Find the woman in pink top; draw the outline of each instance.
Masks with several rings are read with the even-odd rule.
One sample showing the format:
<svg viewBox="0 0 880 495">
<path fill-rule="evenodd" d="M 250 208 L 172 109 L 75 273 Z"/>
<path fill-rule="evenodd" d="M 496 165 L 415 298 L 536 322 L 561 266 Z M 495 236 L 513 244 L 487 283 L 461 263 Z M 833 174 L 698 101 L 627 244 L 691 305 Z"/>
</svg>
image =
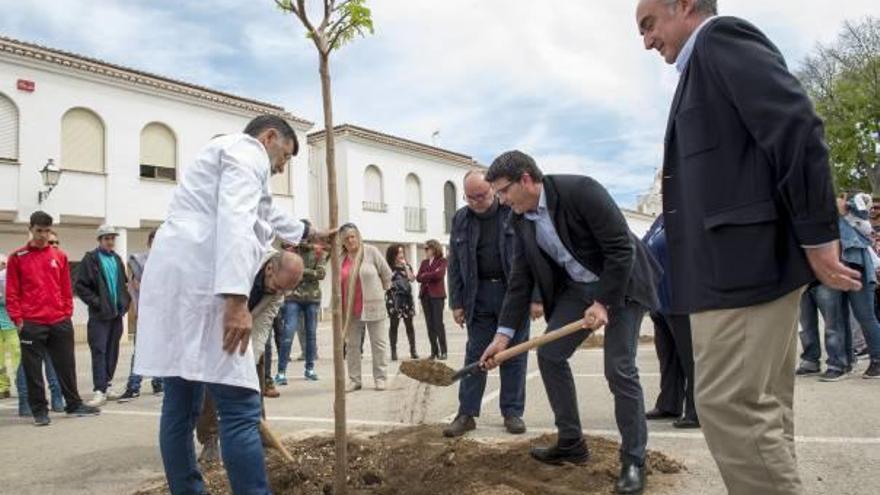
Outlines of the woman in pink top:
<svg viewBox="0 0 880 495">
<path fill-rule="evenodd" d="M 384 322 L 387 316 L 385 309 L 385 292 L 390 286 L 392 272 L 385 259 L 377 248 L 363 243 L 357 227 L 353 224 L 344 224 L 338 233 L 342 243 L 343 258 L 340 272 L 341 280 L 343 308 L 348 308 L 348 296 L 353 269 L 359 256 L 362 256 L 362 261 L 354 282 L 351 323 L 346 336 L 346 358 L 350 382 L 348 390 L 353 391 L 362 389 L 361 362 L 361 343 L 364 338 L 365 332 L 369 334 L 372 356 L 374 381 L 376 390 L 385 390 L 387 380 L 387 356 L 388 348 Z"/>
</svg>

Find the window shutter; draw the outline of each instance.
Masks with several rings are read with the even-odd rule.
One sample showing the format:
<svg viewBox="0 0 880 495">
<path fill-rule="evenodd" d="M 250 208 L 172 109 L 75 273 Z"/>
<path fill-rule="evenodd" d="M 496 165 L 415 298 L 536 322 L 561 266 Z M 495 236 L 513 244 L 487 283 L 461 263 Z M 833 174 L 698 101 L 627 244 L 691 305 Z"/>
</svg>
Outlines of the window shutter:
<svg viewBox="0 0 880 495">
<path fill-rule="evenodd" d="M 0 160 L 18 161 L 18 133 L 19 121 L 17 108 L 11 100 L 0 94 Z"/>
<path fill-rule="evenodd" d="M 104 173 L 105 169 L 104 156 L 104 127 L 97 115 L 87 109 L 76 108 L 67 112 L 62 119 L 62 134 L 61 167 L 65 169 Z"/>
</svg>

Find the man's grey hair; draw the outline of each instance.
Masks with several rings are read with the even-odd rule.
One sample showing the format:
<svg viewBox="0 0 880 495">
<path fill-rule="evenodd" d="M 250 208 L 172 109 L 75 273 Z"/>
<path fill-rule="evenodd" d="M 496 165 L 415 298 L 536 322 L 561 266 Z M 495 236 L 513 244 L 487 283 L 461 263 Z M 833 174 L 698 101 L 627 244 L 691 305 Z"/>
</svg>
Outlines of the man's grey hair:
<svg viewBox="0 0 880 495">
<path fill-rule="evenodd" d="M 700 13 L 709 16 L 718 14 L 717 6 L 717 0 L 695 0 L 695 10 Z M 678 0 L 665 0 L 666 4 L 670 6 L 674 5 Z"/>
</svg>

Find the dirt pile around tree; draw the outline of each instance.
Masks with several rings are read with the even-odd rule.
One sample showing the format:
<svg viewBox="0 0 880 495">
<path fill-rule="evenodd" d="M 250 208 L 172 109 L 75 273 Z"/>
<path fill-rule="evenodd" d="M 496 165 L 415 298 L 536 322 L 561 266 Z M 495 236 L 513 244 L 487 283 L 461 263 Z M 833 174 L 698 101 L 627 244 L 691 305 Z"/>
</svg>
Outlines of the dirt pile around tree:
<svg viewBox="0 0 880 495">
<path fill-rule="evenodd" d="M 418 426 L 395 430 L 364 439 L 349 439 L 349 494 L 404 495 L 526 495 L 606 494 L 613 493 L 613 485 L 619 472 L 618 453 L 619 444 L 603 438 L 588 438 L 592 458 L 587 466 L 547 466 L 531 459 L 528 454 L 529 444 L 548 445 L 556 440 L 549 435 L 530 441 L 488 443 L 466 439 L 446 440 L 441 437 L 441 426 Z M 330 437 L 314 437 L 285 443 L 296 461 L 293 465 L 287 463 L 275 452 L 271 450 L 267 460 L 272 490 L 275 495 L 328 495 L 333 493 L 334 440 Z M 648 485 L 646 493 L 673 493 L 683 465 L 661 453 L 650 451 L 648 459 Z M 213 465 L 205 471 L 207 490 L 214 495 L 231 493 L 222 466 Z M 167 493 L 165 485 L 141 491 L 135 495 L 157 495 Z"/>
</svg>

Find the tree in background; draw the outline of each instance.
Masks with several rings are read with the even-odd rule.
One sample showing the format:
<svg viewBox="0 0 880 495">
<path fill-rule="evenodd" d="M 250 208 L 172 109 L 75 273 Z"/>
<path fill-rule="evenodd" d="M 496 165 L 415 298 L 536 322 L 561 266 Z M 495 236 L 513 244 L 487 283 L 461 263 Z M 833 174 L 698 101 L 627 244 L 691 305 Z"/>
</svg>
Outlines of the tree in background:
<svg viewBox="0 0 880 495">
<path fill-rule="evenodd" d="M 827 142 L 830 148 L 830 159 L 838 189 L 870 191 L 875 195 L 880 195 L 880 19 L 867 17 L 858 22 L 847 21 L 837 39 L 829 45 L 818 45 L 812 54 L 804 60 L 802 69 L 798 74 L 814 101 L 817 111 L 825 121 Z"/>
<path fill-rule="evenodd" d="M 275 0 L 276 4 L 283 12 L 293 14 L 305 29 L 307 37 L 312 40 L 318 52 L 322 99 L 323 103 L 326 162 L 329 210 L 329 225 L 332 230 L 338 227 L 338 206 L 335 158 L 335 137 L 333 131 L 333 114 L 330 67 L 330 54 L 356 37 L 374 33 L 370 9 L 366 5 L 366 0 L 325 0 L 308 2 L 315 12 L 319 12 L 320 22 L 316 24 L 310 18 L 306 0 Z M 350 322 L 351 304 L 346 312 L 347 316 L 344 321 L 341 305 L 339 267 L 340 248 L 338 242 L 333 242 L 331 253 L 332 295 L 331 301 L 333 328 L 333 353 L 335 384 L 335 399 L 334 403 L 336 446 L 336 462 L 333 494 L 346 494 L 347 449 L 345 395 L 345 370 L 343 358 L 343 345 L 345 333 Z M 358 262 L 351 273 L 358 273 Z M 348 299 L 353 302 L 354 297 Z"/>
</svg>

